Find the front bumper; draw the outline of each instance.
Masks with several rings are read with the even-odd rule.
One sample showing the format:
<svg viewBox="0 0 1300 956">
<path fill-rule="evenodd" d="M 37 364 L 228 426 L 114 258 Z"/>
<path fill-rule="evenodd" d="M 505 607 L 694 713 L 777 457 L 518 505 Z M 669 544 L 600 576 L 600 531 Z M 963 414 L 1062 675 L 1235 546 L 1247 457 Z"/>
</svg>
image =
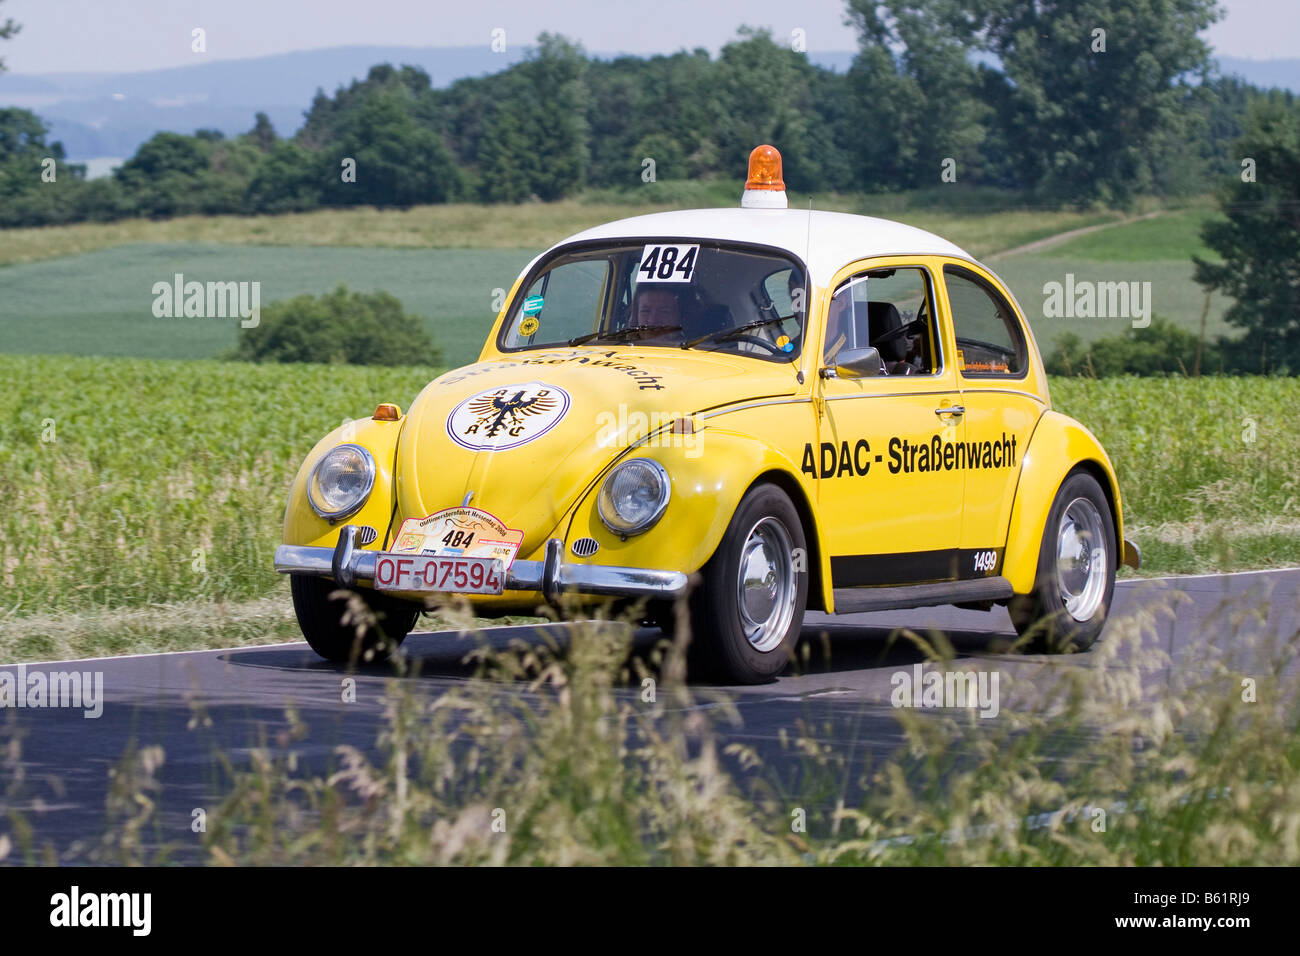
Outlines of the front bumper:
<svg viewBox="0 0 1300 956">
<path fill-rule="evenodd" d="M 553 604 L 564 594 L 636 598 L 676 599 L 686 593 L 689 581 L 687 574 L 676 571 L 610 566 L 563 563 L 563 542 L 557 538 L 547 540 L 544 561 L 515 560 L 506 574 L 506 590 L 540 593 Z M 276 549 L 274 563 L 276 572 L 332 577 L 341 587 L 351 587 L 359 583 L 373 583 L 377 552 L 361 550 L 355 545 L 356 527 L 349 524 L 342 528 L 336 548 L 289 545 L 281 545 Z"/>
</svg>

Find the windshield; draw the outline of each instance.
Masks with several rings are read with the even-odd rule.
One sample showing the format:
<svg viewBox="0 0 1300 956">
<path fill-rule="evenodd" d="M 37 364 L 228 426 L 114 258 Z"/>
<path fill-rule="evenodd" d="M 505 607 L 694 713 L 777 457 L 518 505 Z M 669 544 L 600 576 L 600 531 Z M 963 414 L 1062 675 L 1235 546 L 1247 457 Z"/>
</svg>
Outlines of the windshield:
<svg viewBox="0 0 1300 956">
<path fill-rule="evenodd" d="M 563 252 L 543 263 L 514 303 L 497 343 L 503 351 L 613 342 L 636 346 L 673 347 L 726 352 L 769 361 L 790 362 L 801 353 L 804 327 L 804 275 L 798 262 L 782 253 L 707 242 L 651 240 Z"/>
</svg>

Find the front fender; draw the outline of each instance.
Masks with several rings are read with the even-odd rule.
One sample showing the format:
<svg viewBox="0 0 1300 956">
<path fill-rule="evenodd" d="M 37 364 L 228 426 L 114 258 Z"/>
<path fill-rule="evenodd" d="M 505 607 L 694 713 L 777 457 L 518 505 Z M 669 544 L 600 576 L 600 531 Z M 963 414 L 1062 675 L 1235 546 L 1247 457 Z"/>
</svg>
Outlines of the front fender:
<svg viewBox="0 0 1300 956">
<path fill-rule="evenodd" d="M 367 548 L 378 550 L 384 546 L 395 504 L 394 470 L 397 442 L 405 418 L 398 421 L 355 420 L 339 427 L 320 440 L 306 457 L 293 482 L 284 518 L 283 544 L 333 547 L 337 541 L 339 530 L 345 524 L 368 526 L 375 529 L 378 537 Z M 308 501 L 307 484 L 314 466 L 331 448 L 344 443 L 356 444 L 368 450 L 374 458 L 376 471 L 374 486 L 369 497 L 358 512 L 332 523 L 315 512 Z"/>
<path fill-rule="evenodd" d="M 776 476 L 789 494 L 797 489 L 804 501 L 795 500 L 796 509 L 804 514 L 809 549 L 820 563 L 819 581 L 829 582 L 829 561 L 820 545 L 820 535 L 810 502 L 815 501 L 815 492 L 806 485 L 797 464 L 774 446 L 755 440 L 753 435 L 712 426 L 695 435 L 660 435 L 663 441 L 658 448 L 647 445 L 631 449 L 619 462 L 635 457 L 652 458 L 664 466 L 672 483 L 671 498 L 663 516 L 650 530 L 623 540 L 605 526 L 597 511 L 596 498 L 609 468 L 588 488 L 574 510 L 566 537 L 566 561 L 696 572 L 713 556 L 745 492 L 764 475 Z M 601 545 L 594 555 L 584 558 L 572 555 L 571 542 L 586 536 Z"/>
<path fill-rule="evenodd" d="M 1110 500 L 1115 523 L 1116 544 L 1122 559 L 1124 545 L 1121 498 L 1117 479 L 1108 456 L 1094 435 L 1080 423 L 1055 411 L 1044 413 L 1036 428 L 1024 457 L 1009 526 L 1002 572 L 1017 594 L 1027 594 L 1033 589 L 1047 518 L 1058 490 L 1068 474 L 1080 466 L 1087 467 L 1098 478 Z"/>
</svg>

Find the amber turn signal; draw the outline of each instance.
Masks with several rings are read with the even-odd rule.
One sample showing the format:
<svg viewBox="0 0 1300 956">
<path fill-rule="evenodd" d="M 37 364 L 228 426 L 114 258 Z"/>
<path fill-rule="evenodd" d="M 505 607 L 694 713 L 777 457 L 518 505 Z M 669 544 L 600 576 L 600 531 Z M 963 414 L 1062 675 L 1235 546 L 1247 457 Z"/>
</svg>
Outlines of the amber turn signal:
<svg viewBox="0 0 1300 956">
<path fill-rule="evenodd" d="M 391 403 L 380 403 L 376 408 L 373 416 L 373 420 L 380 421 L 398 421 L 401 417 L 401 410 L 399 406 Z"/>
</svg>

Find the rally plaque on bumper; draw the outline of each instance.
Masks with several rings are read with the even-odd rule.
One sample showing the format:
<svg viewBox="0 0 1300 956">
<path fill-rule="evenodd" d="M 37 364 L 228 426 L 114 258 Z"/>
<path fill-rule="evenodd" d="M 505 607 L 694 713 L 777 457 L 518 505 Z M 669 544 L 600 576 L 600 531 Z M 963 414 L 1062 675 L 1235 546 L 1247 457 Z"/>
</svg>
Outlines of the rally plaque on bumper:
<svg viewBox="0 0 1300 956">
<path fill-rule="evenodd" d="M 429 554 L 419 555 L 379 552 L 375 560 L 374 584 L 376 589 L 415 592 L 502 594 L 505 583 L 505 566 L 499 558 Z"/>
</svg>

